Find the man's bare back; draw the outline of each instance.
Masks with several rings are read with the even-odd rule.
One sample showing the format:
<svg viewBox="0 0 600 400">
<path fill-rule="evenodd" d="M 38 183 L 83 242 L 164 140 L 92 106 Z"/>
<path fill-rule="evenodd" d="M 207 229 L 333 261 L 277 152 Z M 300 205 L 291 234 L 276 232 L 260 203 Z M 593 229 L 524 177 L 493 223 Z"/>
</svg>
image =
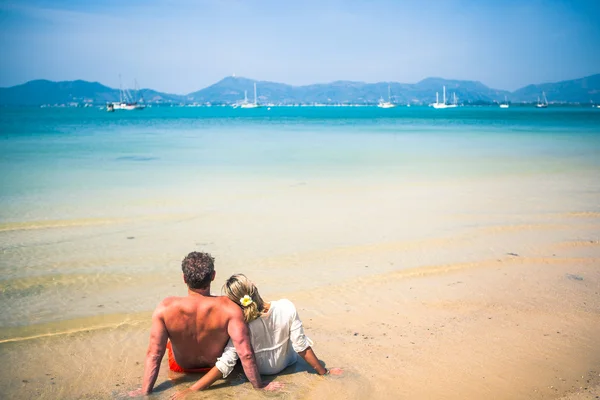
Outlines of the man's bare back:
<svg viewBox="0 0 600 400">
<path fill-rule="evenodd" d="M 226 297 L 200 296 L 191 295 L 187 297 L 168 297 L 156 309 L 157 317 L 162 319 L 168 332 L 176 362 L 184 369 L 192 369 L 214 366 L 229 339 L 228 328 L 230 320 L 237 318 L 241 315 L 241 309 Z"/>
<path fill-rule="evenodd" d="M 159 373 L 160 365 L 170 340 L 174 358 L 169 364 L 170 369 L 174 364 L 178 369 L 187 370 L 214 366 L 230 337 L 237 351 L 245 373 L 248 379 L 255 388 L 261 388 L 262 384 L 252 349 L 247 325 L 245 324 L 241 308 L 225 297 L 210 295 L 210 285 L 215 277 L 213 258 L 207 253 L 192 252 L 182 262 L 184 281 L 188 286 L 188 297 L 168 297 L 159 304 L 153 314 L 148 350 L 147 350 L 142 387 L 139 394 L 147 394 L 151 393 Z M 131 395 L 138 395 L 137 390 Z"/>
</svg>

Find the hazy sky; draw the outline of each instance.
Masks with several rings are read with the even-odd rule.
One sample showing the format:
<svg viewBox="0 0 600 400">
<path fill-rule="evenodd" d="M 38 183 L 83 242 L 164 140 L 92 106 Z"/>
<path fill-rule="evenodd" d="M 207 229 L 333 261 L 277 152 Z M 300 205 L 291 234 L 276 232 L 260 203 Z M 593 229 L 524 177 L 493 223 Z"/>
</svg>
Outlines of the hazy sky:
<svg viewBox="0 0 600 400">
<path fill-rule="evenodd" d="M 174 93 L 188 93 L 205 87 L 230 74 L 297 85 L 338 80 L 415 82 L 430 76 L 476 80 L 495 88 L 513 90 L 527 84 L 576 78 L 600 72 L 600 0 L 375 0 L 369 1 L 345 0 L 101 0 L 0 0 L 0 86 L 9 86 L 40 78 L 55 80 L 86 79 L 117 87 L 122 73 L 124 85 L 136 78 L 141 86 Z"/>
</svg>

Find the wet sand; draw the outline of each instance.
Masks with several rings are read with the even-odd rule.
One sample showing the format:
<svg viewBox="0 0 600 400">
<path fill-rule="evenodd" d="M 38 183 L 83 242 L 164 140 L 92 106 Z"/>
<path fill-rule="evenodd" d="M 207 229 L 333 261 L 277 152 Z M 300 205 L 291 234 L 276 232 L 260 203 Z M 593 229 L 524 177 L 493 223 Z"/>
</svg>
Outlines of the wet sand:
<svg viewBox="0 0 600 400">
<path fill-rule="evenodd" d="M 598 341 L 600 322 L 600 245 L 596 242 L 571 242 L 549 247 L 547 257 L 538 254 L 511 256 L 479 263 L 439 267 L 425 268 L 418 274 L 399 272 L 375 274 L 304 292 L 288 293 L 286 297 L 294 299 L 319 357 L 329 365 L 346 369 L 346 376 L 322 378 L 308 372 L 302 362 L 275 379 L 286 384 L 285 398 L 441 398 L 452 399 L 475 398 L 535 399 L 552 398 L 593 398 L 600 393 L 600 348 Z M 119 397 L 139 384 L 148 329 L 147 315 L 138 315 L 111 327 L 0 344 L 1 358 L 10 369 L 3 372 L 2 391 L 11 398 L 102 398 Z M 232 378 L 195 397 L 201 398 L 261 398 L 240 375 L 234 373 Z M 188 384 L 191 378 L 175 385 L 169 383 L 164 361 L 159 379 L 157 398 L 164 398 Z M 377 260 L 368 267 L 377 269 Z"/>
<path fill-rule="evenodd" d="M 57 275 L 55 285 L 45 285 L 42 278 L 18 276 L 3 281 L 3 304 L 16 307 L 2 318 L 5 322 L 0 332 L 0 356 L 5 365 L 0 376 L 0 393 L 6 398 L 117 398 L 140 385 L 152 306 L 164 296 L 184 293 L 178 263 L 188 250 L 207 249 L 217 255 L 217 282 L 234 272 L 244 272 L 257 282 L 265 299 L 289 298 L 295 303 L 319 358 L 329 367 L 343 367 L 345 376 L 321 378 L 311 373 L 302 362 L 275 378 L 287 386 L 280 396 L 254 391 L 238 372 L 195 398 L 279 397 L 293 399 L 349 398 L 464 399 L 589 399 L 600 395 L 600 214 L 597 184 L 594 179 L 565 177 L 543 181 L 514 178 L 496 181 L 398 187 L 380 182 L 366 188 L 355 185 L 289 185 L 265 198 L 247 191 L 243 198 L 226 197 L 219 193 L 202 205 L 209 211 L 184 218 L 177 215 L 150 224 L 147 220 L 93 225 L 32 228 L 37 234 L 26 239 L 40 244 L 57 235 L 67 239 L 55 244 L 52 257 L 36 246 L 33 255 L 11 247 L 4 261 L 27 256 L 32 269 L 35 262 L 59 272 L 73 266 L 82 269 Z M 189 384 L 191 378 L 170 382 L 164 359 L 155 398 L 165 398 Z M 62 298 L 62 304 L 50 304 L 37 315 L 28 315 L 29 325 L 19 324 L 23 313 L 45 298 Z M 15 243 L 24 242 L 23 230 L 10 227 L 6 237 Z M 116 264 L 126 267 L 113 271 L 100 268 Z M 85 231 L 87 240 L 71 241 Z"/>
</svg>

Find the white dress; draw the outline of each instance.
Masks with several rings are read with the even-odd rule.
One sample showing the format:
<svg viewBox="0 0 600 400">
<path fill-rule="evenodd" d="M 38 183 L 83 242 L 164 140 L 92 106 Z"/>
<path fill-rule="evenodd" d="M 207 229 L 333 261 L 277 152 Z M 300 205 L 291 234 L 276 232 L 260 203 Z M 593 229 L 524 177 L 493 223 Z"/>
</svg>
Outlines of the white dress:
<svg viewBox="0 0 600 400">
<path fill-rule="evenodd" d="M 305 350 L 314 343 L 305 336 L 301 321 L 298 316 L 296 309 L 293 303 L 285 298 L 277 301 L 272 301 L 269 311 L 249 323 L 250 337 L 257 365 L 260 373 L 266 375 L 276 374 L 297 361 L 297 353 Z M 238 356 L 233 343 L 229 340 L 221 357 L 217 359 L 216 366 L 221 372 L 224 378 L 228 376 L 235 366 Z"/>
</svg>

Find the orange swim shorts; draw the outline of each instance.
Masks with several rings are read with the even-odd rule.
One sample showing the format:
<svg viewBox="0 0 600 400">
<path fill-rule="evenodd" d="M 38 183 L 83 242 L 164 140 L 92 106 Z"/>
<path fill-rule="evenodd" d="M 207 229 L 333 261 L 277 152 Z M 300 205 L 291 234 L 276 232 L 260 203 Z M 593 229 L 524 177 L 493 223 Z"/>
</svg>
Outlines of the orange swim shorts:
<svg viewBox="0 0 600 400">
<path fill-rule="evenodd" d="M 185 373 L 205 373 L 210 371 L 211 367 L 207 367 L 191 369 L 184 368 L 177 364 L 173 354 L 172 346 L 170 340 L 167 342 L 168 362 L 170 370 L 174 372 Z"/>
</svg>

